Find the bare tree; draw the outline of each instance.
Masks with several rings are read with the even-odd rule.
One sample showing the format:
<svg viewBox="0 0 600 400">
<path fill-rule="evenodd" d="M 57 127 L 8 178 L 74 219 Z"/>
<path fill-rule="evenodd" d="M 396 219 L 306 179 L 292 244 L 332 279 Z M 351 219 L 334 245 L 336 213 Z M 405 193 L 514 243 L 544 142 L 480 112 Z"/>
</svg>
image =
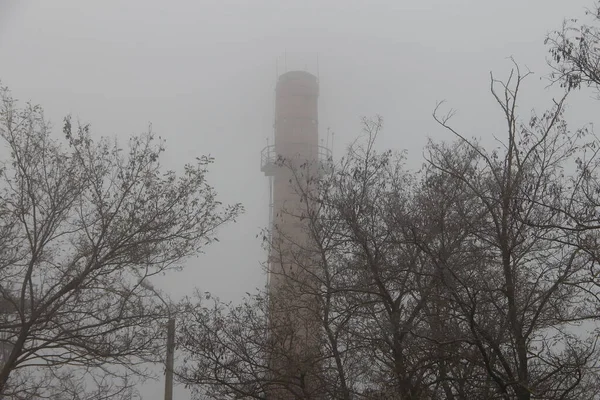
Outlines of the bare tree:
<svg viewBox="0 0 600 400">
<path fill-rule="evenodd" d="M 145 376 L 144 361 L 157 361 L 164 336 L 159 320 L 166 318 L 167 311 L 156 298 L 155 293 L 140 284 L 148 277 L 180 267 L 183 260 L 194 255 L 213 240 L 216 228 L 238 216 L 241 206 L 221 207 L 206 179 L 207 167 L 213 161 L 205 156 L 186 166 L 182 176 L 162 169 L 159 159 L 165 148 L 151 131 L 144 135 L 131 137 L 125 149 L 105 138 L 94 141 L 87 125 L 74 128 L 69 117 L 65 119 L 64 129 L 65 141 L 54 139 L 40 107 L 29 105 L 19 109 L 7 89 L 1 89 L 0 136 L 9 153 L 1 168 L 0 201 L 0 298 L 4 307 L 0 315 L 0 337 L 11 346 L 0 368 L 0 394 L 24 399 L 28 396 L 60 398 L 60 392 L 80 392 L 84 385 L 90 393 L 101 391 L 106 398 L 124 392 L 139 376 Z M 67 375 L 71 386 L 66 388 Z"/>
<path fill-rule="evenodd" d="M 540 116 L 533 114 L 528 122 L 521 122 L 517 113 L 518 98 L 523 81 L 530 73 L 522 74 L 517 65 L 505 83 L 491 78 L 491 90 L 507 122 L 507 133 L 504 139 L 497 139 L 500 148 L 490 151 L 474 140 L 470 140 L 449 124 L 451 113 L 443 116 L 436 111 L 434 116 L 439 124 L 454 134 L 458 141 L 455 146 L 430 143 L 428 151 L 428 163 L 443 179 L 460 188 L 474 201 L 473 214 L 464 219 L 466 239 L 471 243 L 471 259 L 468 263 L 452 261 L 439 246 L 424 248 L 444 273 L 444 280 L 455 315 L 464 327 L 464 342 L 476 350 L 477 357 L 474 361 L 480 366 L 493 386 L 495 394 L 489 394 L 484 398 L 520 399 L 592 399 L 597 395 L 596 346 L 594 337 L 585 328 L 577 329 L 577 324 L 596 317 L 595 307 L 588 307 L 589 292 L 595 290 L 586 280 L 594 261 L 574 243 L 567 228 L 576 188 L 571 183 L 576 180 L 575 161 L 589 146 L 582 141 L 585 131 L 570 132 L 563 118 L 564 97 L 554 102 L 554 107 Z M 565 177 L 565 172 L 570 166 L 573 172 Z"/>
<path fill-rule="evenodd" d="M 186 299 L 186 317 L 177 323 L 178 339 L 178 348 L 183 354 L 182 364 L 176 371 L 177 379 L 187 385 L 191 386 L 196 397 L 200 399 L 234 399 L 238 398 L 257 399 L 266 399 L 269 383 L 268 342 L 267 331 L 267 300 L 264 294 L 248 295 L 240 305 L 224 303 L 207 293 L 197 293 L 193 299 Z"/>
<path fill-rule="evenodd" d="M 553 32 L 547 37 L 546 42 L 549 47 L 550 55 L 549 64 L 553 70 L 550 79 L 569 89 L 578 88 L 582 85 L 590 86 L 600 90 L 600 2 L 596 2 L 593 9 L 585 11 L 590 20 L 587 24 L 577 19 L 569 19 L 565 20 L 561 29 Z"/>
<path fill-rule="evenodd" d="M 313 174 L 310 166 L 283 162 L 281 167 L 290 169 L 290 182 L 302 204 L 282 209 L 276 220 L 302 221 L 290 234 L 275 223 L 272 234 L 264 235 L 273 263 L 284 266 L 270 271 L 273 279 L 279 279 L 277 296 L 267 293 L 254 298 L 254 302 L 226 308 L 199 308 L 183 337 L 188 363 L 181 371 L 180 378 L 187 383 L 205 385 L 198 390 L 211 398 L 262 398 L 274 387 L 294 399 L 415 398 L 431 398 L 431 387 L 435 385 L 425 331 L 429 330 L 425 315 L 425 304 L 432 290 L 430 284 L 434 278 L 413 239 L 411 224 L 415 180 L 403 167 L 403 156 L 389 152 L 377 153 L 373 147 L 382 122 L 378 119 L 364 121 L 366 139 L 351 146 L 346 157 L 333 166 L 330 175 Z M 311 343 L 318 343 L 318 355 L 298 355 L 294 349 L 307 338 L 300 333 L 307 325 L 312 328 Z M 311 364 L 297 371 L 307 371 L 304 379 L 296 379 L 295 369 L 281 368 L 270 362 L 273 358 L 289 360 L 289 365 Z M 273 320 L 274 308 L 277 316 L 275 327 Z"/>
<path fill-rule="evenodd" d="M 325 200 L 329 206 L 324 221 L 336 221 L 336 234 L 342 244 L 337 250 L 338 269 L 345 266 L 343 284 L 336 288 L 347 309 L 353 311 L 349 315 L 347 339 L 362 350 L 356 353 L 367 367 L 354 383 L 354 391 L 370 398 L 375 392 L 391 394 L 402 399 L 430 398 L 431 369 L 428 362 L 429 355 L 420 332 L 430 329 L 424 318 L 425 307 L 431 293 L 433 278 L 429 264 L 421 256 L 421 250 L 413 243 L 411 227 L 414 223 L 415 191 L 416 183 L 415 176 L 404 169 L 404 156 L 388 151 L 381 153 L 375 152 L 375 141 L 382 126 L 381 118 L 363 121 L 367 139 L 363 146 L 350 146 L 347 158 L 343 160 L 327 184 L 331 188 Z"/>
</svg>

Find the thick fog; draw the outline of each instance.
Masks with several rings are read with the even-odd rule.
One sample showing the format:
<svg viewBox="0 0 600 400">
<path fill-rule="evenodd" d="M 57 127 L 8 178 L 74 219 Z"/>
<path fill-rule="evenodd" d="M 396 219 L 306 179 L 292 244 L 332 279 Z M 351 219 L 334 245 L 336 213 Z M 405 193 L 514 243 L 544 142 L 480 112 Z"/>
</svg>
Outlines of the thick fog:
<svg viewBox="0 0 600 400">
<path fill-rule="evenodd" d="M 548 88 L 545 35 L 561 26 L 563 18 L 583 16 L 585 7 L 593 5 L 590 0 L 508 0 L 497 2 L 474 0 L 337 0 L 157 1 L 153 0 L 103 1 L 58 0 L 48 1 L 0 0 L 0 78 L 18 100 L 42 104 L 58 135 L 65 114 L 91 124 L 94 135 L 116 135 L 124 142 L 129 135 L 143 132 L 149 126 L 167 141 L 166 167 L 176 169 L 200 155 L 213 155 L 216 160 L 209 177 L 224 203 L 242 202 L 246 211 L 236 224 L 226 226 L 219 233 L 220 242 L 208 247 L 204 255 L 188 263 L 183 271 L 166 277 L 158 284 L 175 299 L 197 287 L 234 301 L 266 281 L 261 265 L 266 256 L 256 235 L 268 223 L 268 184 L 260 169 L 260 151 L 272 135 L 274 91 L 277 73 L 304 68 L 320 77 L 319 122 L 322 138 L 329 127 L 335 133 L 334 156 L 340 156 L 347 144 L 360 133 L 360 117 L 378 114 L 384 117 L 384 129 L 378 145 L 382 148 L 407 149 L 410 166 L 418 169 L 427 137 L 452 139 L 430 117 L 437 101 L 444 100 L 458 112 L 453 123 L 466 134 L 488 140 L 504 132 L 503 118 L 489 91 L 490 70 L 503 79 L 511 71 L 510 55 L 522 67 L 535 72 L 523 88 L 523 114 L 549 106 L 559 88 Z M 591 91 L 581 91 L 570 97 L 568 119 L 573 128 L 599 121 Z M 162 382 L 143 387 L 144 400 L 162 399 Z M 186 399 L 190 393 L 179 387 L 175 397 Z"/>
</svg>

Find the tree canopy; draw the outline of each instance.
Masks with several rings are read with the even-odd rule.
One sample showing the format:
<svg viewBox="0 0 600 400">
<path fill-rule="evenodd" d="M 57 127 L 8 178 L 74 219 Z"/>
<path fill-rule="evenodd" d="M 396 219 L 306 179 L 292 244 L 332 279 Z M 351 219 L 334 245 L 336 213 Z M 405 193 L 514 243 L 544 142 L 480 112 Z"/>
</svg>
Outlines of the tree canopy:
<svg viewBox="0 0 600 400">
<path fill-rule="evenodd" d="M 7 89 L 0 90 L 0 138 L 7 153 L 0 168 L 0 337 L 6 350 L 0 369 L 0 393 L 9 398 L 112 398 L 130 395 L 130 389 L 137 378 L 145 374 L 144 362 L 161 360 L 164 331 L 162 326 L 168 311 L 144 282 L 150 277 L 181 267 L 184 260 L 197 254 L 214 240 L 218 227 L 234 219 L 241 211 L 240 205 L 222 206 L 205 177 L 212 158 L 200 157 L 184 167 L 182 175 L 161 167 L 160 158 L 165 149 L 164 142 L 151 131 L 131 138 L 125 146 L 107 137 L 94 138 L 89 125 L 73 126 L 69 117 L 64 120 L 63 139 L 55 138 L 41 107 L 28 104 L 20 108 Z"/>
</svg>

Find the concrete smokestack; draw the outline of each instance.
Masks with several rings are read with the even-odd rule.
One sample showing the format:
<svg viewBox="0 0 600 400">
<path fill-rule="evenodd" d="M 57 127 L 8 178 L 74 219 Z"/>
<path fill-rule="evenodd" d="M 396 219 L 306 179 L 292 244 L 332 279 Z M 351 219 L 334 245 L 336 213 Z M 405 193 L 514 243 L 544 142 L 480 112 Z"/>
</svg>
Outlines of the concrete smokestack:
<svg viewBox="0 0 600 400">
<path fill-rule="evenodd" d="M 271 371 L 274 380 L 285 383 L 286 389 L 276 389 L 269 394 L 269 399 L 278 400 L 297 398 L 313 398 L 312 394 L 316 389 L 320 331 L 318 303 L 315 293 L 315 255 L 311 250 L 312 246 L 306 218 L 302 217 L 311 202 L 302 196 L 302 192 L 310 191 L 315 180 L 322 171 L 321 161 L 329 156 L 329 151 L 319 145 L 318 124 L 318 103 L 319 89 L 317 77 L 307 72 L 301 71 L 291 71 L 280 76 L 276 85 L 275 130 L 274 144 L 263 149 L 261 170 L 270 178 L 272 211 L 271 220 L 271 244 L 268 281 L 270 304 L 269 326 Z"/>
</svg>

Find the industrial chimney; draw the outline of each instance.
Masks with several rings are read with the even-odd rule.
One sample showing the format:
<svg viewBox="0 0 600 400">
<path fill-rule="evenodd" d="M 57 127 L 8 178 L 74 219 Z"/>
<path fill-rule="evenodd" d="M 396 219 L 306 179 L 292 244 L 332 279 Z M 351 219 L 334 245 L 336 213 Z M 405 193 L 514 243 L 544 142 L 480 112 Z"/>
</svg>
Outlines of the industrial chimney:
<svg viewBox="0 0 600 400">
<path fill-rule="evenodd" d="M 318 103 L 319 89 L 317 77 L 305 71 L 291 71 L 280 76 L 276 85 L 275 130 L 274 143 L 263 149 L 261 160 L 261 170 L 269 177 L 271 198 L 271 245 L 269 257 L 268 284 L 270 306 L 269 313 L 269 350 L 270 370 L 274 381 L 285 383 L 269 393 L 269 399 L 278 400 L 297 398 L 314 398 L 310 393 L 316 391 L 320 346 L 320 315 L 316 293 L 317 285 L 315 278 L 316 268 L 315 256 L 307 223 L 306 212 L 311 206 L 310 195 L 320 174 L 326 172 L 325 164 L 331 159 L 329 150 L 319 145 L 318 122 Z"/>
</svg>

